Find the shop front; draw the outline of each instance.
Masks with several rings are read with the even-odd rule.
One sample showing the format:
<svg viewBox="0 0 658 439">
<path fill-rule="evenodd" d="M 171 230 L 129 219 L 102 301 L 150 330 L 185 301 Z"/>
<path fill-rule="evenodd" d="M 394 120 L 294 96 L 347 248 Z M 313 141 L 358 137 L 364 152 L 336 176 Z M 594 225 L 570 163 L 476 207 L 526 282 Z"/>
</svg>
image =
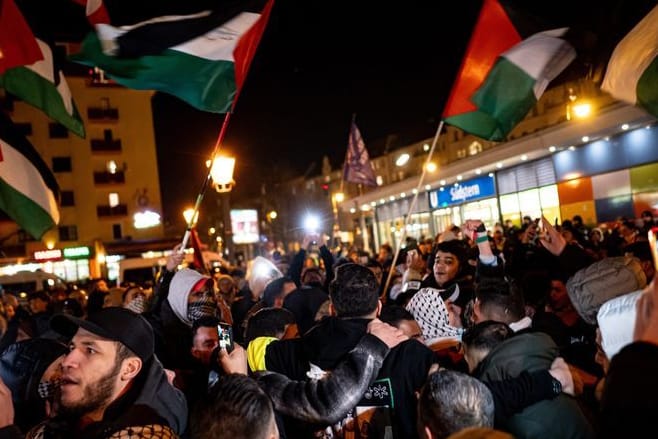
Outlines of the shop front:
<svg viewBox="0 0 658 439">
<path fill-rule="evenodd" d="M 591 226 L 614 221 L 622 217 L 630 219 L 639 218 L 643 210 L 649 210 L 658 215 L 658 126 L 648 126 L 622 133 L 613 137 L 599 140 L 574 149 L 570 149 L 554 154 L 553 158 L 558 185 L 561 217 L 569 220 L 575 215 L 580 215 L 583 219 L 584 223 Z"/>
<path fill-rule="evenodd" d="M 69 282 L 74 282 L 84 280 L 90 278 L 90 260 L 94 258 L 92 248 L 87 246 L 79 246 L 75 247 L 47 249 L 35 251 L 32 254 L 29 262 L 6 265 L 0 268 L 0 275 L 10 275 L 20 271 L 33 271 L 40 270 L 47 273 L 51 273 Z"/>
<path fill-rule="evenodd" d="M 481 219 L 488 228 L 492 228 L 500 218 L 493 173 L 463 182 L 457 182 L 450 186 L 443 186 L 429 193 L 429 204 L 431 209 L 432 225 L 436 233 L 441 233 L 453 225 L 461 226 L 466 219 Z"/>
<path fill-rule="evenodd" d="M 560 207 L 559 191 L 552 159 L 549 157 L 506 169 L 497 173 L 496 178 L 499 195 L 501 215 L 503 222 L 511 221 L 515 226 L 520 226 L 524 216 L 529 216 L 534 219 L 544 216 L 553 223 L 560 223 L 562 217 Z"/>
<path fill-rule="evenodd" d="M 375 208 L 376 238 L 376 247 L 386 243 L 390 244 L 395 249 L 399 240 L 405 225 L 405 219 L 409 211 L 413 197 L 410 196 L 399 200 L 380 205 Z M 406 232 L 405 236 L 411 238 L 418 240 L 432 237 L 435 233 L 432 227 L 427 195 L 423 194 L 418 194 L 416 205 L 412 212 L 409 220 L 406 226 Z"/>
</svg>

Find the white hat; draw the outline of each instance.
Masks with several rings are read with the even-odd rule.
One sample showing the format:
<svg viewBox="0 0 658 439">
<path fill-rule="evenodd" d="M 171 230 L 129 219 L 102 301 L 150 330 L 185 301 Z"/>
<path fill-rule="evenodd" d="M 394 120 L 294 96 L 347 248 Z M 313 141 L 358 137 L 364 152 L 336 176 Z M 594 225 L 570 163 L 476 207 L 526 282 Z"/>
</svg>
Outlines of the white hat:
<svg viewBox="0 0 658 439">
<path fill-rule="evenodd" d="M 639 290 L 609 300 L 602 305 L 597 314 L 597 318 L 602 340 L 602 347 L 609 360 L 624 347 L 633 342 L 633 338 L 636 316 L 636 303 L 643 291 Z"/>
</svg>

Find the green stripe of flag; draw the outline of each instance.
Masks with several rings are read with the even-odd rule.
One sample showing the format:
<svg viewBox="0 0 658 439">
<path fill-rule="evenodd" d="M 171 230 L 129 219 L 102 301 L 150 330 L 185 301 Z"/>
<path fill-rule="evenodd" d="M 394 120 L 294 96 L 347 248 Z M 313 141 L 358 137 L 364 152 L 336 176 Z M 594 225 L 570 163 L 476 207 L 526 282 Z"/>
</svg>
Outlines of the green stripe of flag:
<svg viewBox="0 0 658 439">
<path fill-rule="evenodd" d="M 12 186 L 7 183 L 4 179 L 0 178 L 0 209 L 7 213 L 22 228 L 35 238 L 40 239 L 46 231 L 52 228 L 56 223 L 51 214 L 30 198 L 17 190 Z"/>
<path fill-rule="evenodd" d="M 658 58 L 654 58 L 652 62 L 647 67 L 640 77 L 637 86 L 637 103 L 653 115 L 658 116 Z"/>
<path fill-rule="evenodd" d="M 222 113 L 230 111 L 231 106 L 236 90 L 234 63 L 230 61 L 208 59 L 171 49 L 166 50 L 156 56 L 145 56 L 133 59 L 108 56 L 103 53 L 101 45 L 96 33 L 89 33 L 82 43 L 81 52 L 72 56 L 72 60 L 84 64 L 101 68 L 116 82 L 130 88 L 139 89 L 151 89 L 172 94 L 201 110 Z"/>
</svg>

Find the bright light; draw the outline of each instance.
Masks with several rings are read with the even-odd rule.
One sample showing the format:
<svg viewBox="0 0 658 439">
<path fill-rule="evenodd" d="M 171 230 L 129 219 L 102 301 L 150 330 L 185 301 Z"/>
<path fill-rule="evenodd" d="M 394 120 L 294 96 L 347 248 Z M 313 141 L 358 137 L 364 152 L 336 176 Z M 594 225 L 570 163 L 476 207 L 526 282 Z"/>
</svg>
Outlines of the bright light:
<svg viewBox="0 0 658 439">
<path fill-rule="evenodd" d="M 584 136 L 581 138 L 582 142 L 588 142 L 590 140 L 589 136 Z"/>
<path fill-rule="evenodd" d="M 629 124 L 626 124 L 626 123 L 622 125 L 621 128 L 623 130 L 628 130 L 629 128 Z"/>
<path fill-rule="evenodd" d="M 110 207 L 113 208 L 119 205 L 119 197 L 118 193 L 110 193 L 108 197 L 108 202 Z"/>
<path fill-rule="evenodd" d="M 210 227 L 208 230 L 208 234 L 210 235 L 214 235 L 216 232 L 216 231 L 215 227 Z"/>
<path fill-rule="evenodd" d="M 319 229 L 320 223 L 318 217 L 312 214 L 308 214 L 304 220 L 304 229 L 305 229 L 309 232 L 315 232 Z"/>
<path fill-rule="evenodd" d="M 425 184 L 425 190 L 427 191 L 431 190 L 431 185 L 427 184 L 426 186 Z"/>
<path fill-rule="evenodd" d="M 592 105 L 588 102 L 584 101 L 580 101 L 575 104 L 570 106 L 568 110 L 567 119 L 570 120 L 573 118 L 582 119 L 586 118 L 590 116 L 592 112 Z"/>
<path fill-rule="evenodd" d="M 413 190 L 412 188 L 412 192 L 413 194 L 417 194 L 418 192 L 418 191 L 415 187 Z"/>
<path fill-rule="evenodd" d="M 520 161 L 525 161 L 529 158 L 528 157 L 526 154 L 522 154 L 524 155 L 521 155 L 520 159 L 522 160 Z"/>
<path fill-rule="evenodd" d="M 463 179 L 462 175 L 457 175 L 457 177 L 456 177 L 458 181 L 461 181 Z"/>
<path fill-rule="evenodd" d="M 497 168 L 500 169 L 503 167 L 503 163 L 502 162 L 498 162 L 496 165 Z"/>
<path fill-rule="evenodd" d="M 426 164 L 426 170 L 431 173 L 435 172 L 437 169 L 438 168 L 436 163 L 434 162 L 430 162 Z"/>
<path fill-rule="evenodd" d="M 52 250 L 55 246 L 55 242 L 51 240 L 50 240 L 45 243 L 47 248 L 47 249 Z"/>
<path fill-rule="evenodd" d="M 137 229 L 142 229 L 147 228 L 154 227 L 160 224 L 160 215 L 154 211 L 147 211 L 135 213 L 133 217 L 134 222 L 133 226 Z"/>
<path fill-rule="evenodd" d="M 429 151 L 430 147 L 430 145 L 426 143 L 423 145 L 423 149 L 425 152 Z"/>
<path fill-rule="evenodd" d="M 350 207 L 350 213 L 352 213 L 352 214 L 356 212 L 356 209 L 352 207 L 351 209 Z"/>
<path fill-rule="evenodd" d="M 113 160 L 109 160 L 111 161 L 108 161 L 106 166 L 108 171 L 110 174 L 114 174 L 116 173 L 118 168 L 117 163 Z"/>
<path fill-rule="evenodd" d="M 495 173 L 491 172 L 487 175 L 492 178 L 494 177 L 494 174 Z"/>
<path fill-rule="evenodd" d="M 278 214 L 274 209 L 267 214 L 267 217 L 271 220 L 273 220 L 277 218 L 278 216 Z"/>
<path fill-rule="evenodd" d="M 441 184 L 439 185 L 444 185 L 446 184 L 446 180 L 445 179 L 441 179 L 439 183 Z"/>
<path fill-rule="evenodd" d="M 576 147 L 575 149 L 575 146 L 572 145 L 568 147 L 568 150 L 571 151 L 575 151 Z"/>
<path fill-rule="evenodd" d="M 334 200 L 339 203 L 341 203 L 344 201 L 345 197 L 344 193 L 340 192 L 334 194 Z"/>
<path fill-rule="evenodd" d="M 215 159 L 213 164 L 211 168 L 211 176 L 213 180 L 216 185 L 225 186 L 229 185 L 233 183 L 233 174 L 235 163 L 235 158 L 231 157 L 219 156 L 215 158 Z"/>
<path fill-rule="evenodd" d="M 186 224 L 193 226 L 198 221 L 198 217 L 199 213 L 198 210 L 195 215 L 195 210 L 192 208 L 188 208 L 183 211 L 183 216 L 186 222 Z"/>
<path fill-rule="evenodd" d="M 410 158 L 410 156 L 408 153 L 404 153 L 400 155 L 395 162 L 396 166 L 401 167 L 407 164 Z"/>
<path fill-rule="evenodd" d="M 554 153 L 557 149 L 557 147 L 555 146 L 551 146 L 548 148 L 549 152 Z"/>
<path fill-rule="evenodd" d="M 400 193 L 400 197 L 402 198 L 406 197 L 406 193 L 405 192 L 401 192 L 403 193 Z"/>
<path fill-rule="evenodd" d="M 475 172 L 478 176 L 479 175 L 482 173 L 482 170 L 478 168 L 478 170 L 477 168 Z"/>
</svg>

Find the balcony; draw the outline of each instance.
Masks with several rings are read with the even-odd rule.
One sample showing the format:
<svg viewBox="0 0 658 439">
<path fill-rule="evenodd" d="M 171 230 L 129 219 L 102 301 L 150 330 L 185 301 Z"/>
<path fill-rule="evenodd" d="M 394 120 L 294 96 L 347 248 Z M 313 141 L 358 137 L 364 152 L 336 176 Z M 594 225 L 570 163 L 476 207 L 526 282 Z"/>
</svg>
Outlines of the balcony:
<svg viewBox="0 0 658 439">
<path fill-rule="evenodd" d="M 91 107 L 87 109 L 87 114 L 89 121 L 96 122 L 114 122 L 118 121 L 119 117 L 119 113 L 118 108 L 107 108 Z"/>
<path fill-rule="evenodd" d="M 125 174 L 123 171 L 119 171 L 112 173 L 105 171 L 100 172 L 94 172 L 94 182 L 96 185 L 117 184 L 121 184 L 125 183 Z"/>
<path fill-rule="evenodd" d="M 127 216 L 128 214 L 127 204 L 119 204 L 119 205 L 112 207 L 108 205 L 97 205 L 97 216 L 100 218 Z"/>
<path fill-rule="evenodd" d="M 92 153 L 93 152 L 101 153 L 106 152 L 121 152 L 122 148 L 121 139 L 93 139 L 90 141 Z"/>
</svg>

